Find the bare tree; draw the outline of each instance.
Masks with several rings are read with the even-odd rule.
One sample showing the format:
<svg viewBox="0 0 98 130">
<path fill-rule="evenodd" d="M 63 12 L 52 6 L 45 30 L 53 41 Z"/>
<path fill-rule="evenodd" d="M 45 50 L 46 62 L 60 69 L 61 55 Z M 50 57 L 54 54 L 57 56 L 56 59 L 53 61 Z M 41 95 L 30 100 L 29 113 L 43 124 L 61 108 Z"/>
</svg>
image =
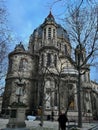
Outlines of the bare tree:
<svg viewBox="0 0 98 130">
<path fill-rule="evenodd" d="M 55 0 L 51 7 L 53 8 L 53 5 L 55 8 L 55 4 L 60 4 L 61 1 L 62 3 L 62 5 L 65 6 L 65 9 L 68 10 L 67 13 L 67 16 L 66 13 L 64 12 L 63 11 L 63 16 L 64 14 L 68 17 L 66 19 L 67 22 L 66 22 L 68 26 L 64 25 L 68 28 L 66 28 L 69 32 L 70 43 L 71 42 L 73 46 L 73 53 L 75 50 L 75 48 L 77 45 L 83 47 L 79 50 L 80 52 L 78 56 L 80 56 L 79 57 L 76 63 L 76 67 L 78 70 L 78 82 L 77 86 L 78 98 L 78 118 L 78 123 L 79 127 L 82 127 L 81 102 L 81 95 L 80 93 L 81 89 L 80 84 L 81 86 L 81 75 L 85 73 L 87 71 L 83 71 L 82 70 L 84 66 L 85 67 L 86 65 L 90 66 L 94 66 L 93 65 L 97 67 L 98 63 L 98 57 L 97 59 L 98 53 L 98 48 L 97 44 L 98 40 L 98 5 L 96 0 L 93 1 L 89 0 L 85 1 L 87 2 L 86 4 L 84 0 L 79 1 L 75 1 L 73 2 L 77 4 L 72 5 L 74 4 L 72 2 L 68 3 L 68 1 L 64 0 Z M 86 49 L 85 52 L 85 57 L 81 64 L 80 57 L 82 52 L 84 48 Z M 65 19 L 62 20 L 65 22 Z M 71 12 L 70 10 L 69 8 L 71 8 Z M 85 7 L 86 5 L 86 9 Z M 81 70 L 82 72 L 81 74 Z M 69 12 L 69 15 L 68 13 Z"/>
<path fill-rule="evenodd" d="M 41 102 L 40 106 L 41 105 L 40 107 L 41 111 L 41 115 L 39 116 L 41 116 L 41 120 L 40 125 L 43 126 L 43 122 L 44 112 L 45 98 L 45 91 L 44 93 L 45 88 L 45 84 L 46 74 L 47 76 L 46 72 L 46 68 L 42 68 L 44 67 L 40 68 L 39 75 L 39 82 L 41 85 L 39 92 L 41 99 L 40 98 Z"/>
<path fill-rule="evenodd" d="M 5 77 L 7 66 L 7 61 L 8 47 L 9 36 L 8 33 L 9 32 L 8 29 L 7 25 L 7 21 L 6 16 L 7 18 L 6 7 L 4 5 L 4 1 L 2 0 L 0 2 L 0 86 L 5 84 L 2 82 L 4 82 L 3 78 Z"/>
<path fill-rule="evenodd" d="M 67 79 L 64 77 L 68 74 L 64 73 L 64 68 L 66 68 L 66 57 L 63 57 L 60 52 L 57 56 L 57 63 L 55 64 L 56 65 L 51 67 L 51 65 L 47 67 L 48 66 L 42 66 L 40 70 L 41 74 L 39 79 L 41 79 L 42 83 L 42 92 L 41 90 L 42 94 L 42 113 L 41 124 L 43 124 L 43 119 L 44 109 L 44 105 L 47 99 L 45 101 L 45 95 L 44 91 L 45 87 L 45 81 L 47 80 L 44 80 L 48 77 L 51 77 L 52 79 L 55 83 L 55 87 L 54 89 L 49 91 L 51 97 L 51 93 L 56 92 L 57 92 L 58 97 L 57 95 L 58 102 L 57 105 L 58 103 L 58 114 L 59 116 L 62 109 L 63 111 L 64 109 L 66 116 L 68 111 L 73 98 L 74 98 L 75 92 L 68 89 L 68 91 L 66 86 L 66 93 L 69 93 L 70 90 L 70 93 L 67 98 L 67 102 L 65 101 L 63 102 L 66 102 L 66 109 L 62 107 L 61 102 L 62 98 L 61 100 L 62 95 L 64 95 L 65 86 L 67 85 L 68 87 L 68 83 L 66 83 L 66 79 L 67 81 L 70 80 L 69 78 Z M 42 79 L 41 77 L 42 75 Z M 68 66 L 67 67 L 68 69 Z M 60 130 L 60 127 L 59 128 Z"/>
<path fill-rule="evenodd" d="M 63 4 L 61 5 L 65 7 L 65 8 L 73 6 L 75 7 L 77 4 L 77 9 L 78 9 L 85 4 L 91 6 L 95 5 L 95 3 L 96 5 L 98 1 L 96 0 L 78 0 L 80 1 L 76 0 L 69 0 L 71 1 L 63 0 L 54 0 L 51 4 L 50 2 L 50 6 L 51 8 L 55 7 L 56 4 L 60 4 L 58 5 Z"/>
<path fill-rule="evenodd" d="M 81 102 L 81 93 L 80 95 L 81 87 L 81 75 L 86 72 L 84 70 L 84 72 L 82 71 L 83 67 L 85 67 L 86 64 L 91 65 L 93 65 L 96 57 L 98 54 L 98 48 L 97 44 L 98 40 L 98 7 L 92 7 L 94 8 L 90 9 L 87 10 L 83 8 L 76 9 L 72 11 L 69 18 L 67 18 L 67 22 L 69 26 L 68 27 L 69 31 L 69 35 L 71 43 L 75 46 L 72 47 L 76 47 L 77 44 L 80 49 L 78 55 L 78 59 L 76 65 L 76 67 L 78 71 L 78 82 L 77 86 L 78 96 L 78 113 L 79 111 L 78 119 L 78 123 L 79 127 L 82 127 L 82 123 Z M 84 58 L 81 63 L 81 54 L 83 50 L 84 47 L 86 49 L 86 53 Z"/>
<path fill-rule="evenodd" d="M 61 79 L 61 74 L 63 70 L 62 65 L 64 64 L 62 63 L 60 64 L 59 62 L 59 67 L 54 67 L 56 68 L 51 69 L 51 67 L 43 66 L 40 65 L 39 77 L 39 81 L 41 85 L 41 91 L 40 89 L 41 93 L 41 96 L 42 94 L 41 99 L 41 111 L 42 109 L 41 118 L 41 124 L 43 127 L 43 123 L 44 109 L 45 107 L 44 106 L 49 97 L 45 97 L 45 89 L 46 79 L 50 77 L 52 77 L 53 80 L 56 81 L 56 87 L 57 85 L 56 89 L 52 90 L 51 89 L 48 91 L 51 97 L 51 93 L 56 91 L 57 89 L 58 93 L 59 93 L 60 89 L 59 91 L 60 87 Z M 59 114 L 60 112 L 60 95 L 61 94 L 58 94 L 59 98 L 58 96 L 59 102 L 59 107 L 58 105 L 59 109 Z"/>
<path fill-rule="evenodd" d="M 39 78 L 39 82 L 40 86 L 39 90 L 40 98 L 40 103 L 37 105 L 41 105 L 37 107 L 41 107 L 39 109 L 41 110 L 41 114 L 40 117 L 41 115 L 40 125 L 43 126 L 44 122 L 44 117 L 45 105 L 49 98 L 51 98 L 51 93 L 52 93 L 56 90 L 51 90 L 49 87 L 47 91 L 46 87 L 45 89 L 47 80 L 48 78 L 49 80 L 50 76 L 54 79 L 54 75 L 52 73 L 49 69 L 48 67 L 39 65 L 40 66 L 38 78 Z M 48 96 L 46 96 L 46 94 L 48 91 Z"/>
</svg>

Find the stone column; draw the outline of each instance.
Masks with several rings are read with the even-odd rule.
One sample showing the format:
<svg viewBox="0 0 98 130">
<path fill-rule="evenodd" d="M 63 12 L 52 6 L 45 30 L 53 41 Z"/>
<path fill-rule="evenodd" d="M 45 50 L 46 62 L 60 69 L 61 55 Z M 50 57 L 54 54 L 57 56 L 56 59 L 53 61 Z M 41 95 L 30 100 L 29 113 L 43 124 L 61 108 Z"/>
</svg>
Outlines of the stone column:
<svg viewBox="0 0 98 130">
<path fill-rule="evenodd" d="M 26 108 L 25 104 L 24 104 L 20 102 L 18 103 L 15 102 L 11 104 L 13 105 L 10 106 L 10 114 L 9 121 L 7 125 L 7 128 L 3 129 L 4 130 L 16 130 L 14 129 L 19 130 L 30 130 L 26 128 L 25 119 L 25 112 Z"/>
</svg>

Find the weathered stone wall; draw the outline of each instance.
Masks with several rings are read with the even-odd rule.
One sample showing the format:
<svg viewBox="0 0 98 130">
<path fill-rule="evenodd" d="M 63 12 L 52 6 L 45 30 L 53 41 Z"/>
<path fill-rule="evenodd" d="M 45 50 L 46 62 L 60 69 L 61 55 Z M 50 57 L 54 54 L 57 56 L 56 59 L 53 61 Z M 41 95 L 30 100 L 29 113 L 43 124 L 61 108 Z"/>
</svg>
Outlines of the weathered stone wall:
<svg viewBox="0 0 98 130">
<path fill-rule="evenodd" d="M 33 56 L 25 51 L 15 51 L 9 54 L 9 67 L 7 75 L 6 80 L 5 90 L 3 100 L 4 98 L 3 104 L 3 108 L 8 107 L 8 105 L 9 105 L 14 102 L 18 102 L 18 98 L 20 98 L 19 100 L 26 104 L 28 106 L 28 110 L 30 106 L 31 107 L 32 96 L 30 95 L 32 95 L 32 91 L 34 86 L 33 85 L 33 80 L 34 74 L 36 77 L 37 60 L 37 56 Z M 21 90 L 20 94 L 21 96 L 19 97 L 18 91 L 20 91 L 19 88 L 19 84 L 23 84 Z"/>
</svg>

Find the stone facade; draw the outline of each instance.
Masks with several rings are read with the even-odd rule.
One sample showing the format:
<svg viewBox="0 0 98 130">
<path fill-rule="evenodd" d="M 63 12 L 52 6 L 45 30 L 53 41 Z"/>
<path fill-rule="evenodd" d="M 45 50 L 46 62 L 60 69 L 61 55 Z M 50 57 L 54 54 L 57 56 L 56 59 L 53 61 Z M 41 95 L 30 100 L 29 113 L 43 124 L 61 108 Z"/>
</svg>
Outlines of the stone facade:
<svg viewBox="0 0 98 130">
<path fill-rule="evenodd" d="M 3 98 L 3 105 L 2 109 L 3 111 L 8 108 L 9 105 L 14 102 L 19 100 L 26 104 L 28 106 L 27 110 L 30 112 L 33 112 L 33 114 L 36 114 L 36 111 L 44 105 L 44 114 L 46 115 L 50 115 L 53 110 L 55 115 L 58 115 L 58 112 L 59 106 L 61 110 L 66 110 L 70 100 L 69 111 L 69 116 L 73 114 L 75 116 L 77 115 L 77 81 L 78 73 L 77 69 L 75 65 L 78 60 L 78 53 L 80 53 L 81 51 L 80 60 L 81 64 L 85 58 L 86 54 L 85 48 L 81 45 L 76 47 L 75 52 L 75 59 L 74 61 L 71 57 L 72 49 L 70 41 L 66 30 L 59 24 L 57 24 L 53 16 L 50 11 L 50 13 L 45 19 L 43 23 L 39 27 L 34 30 L 33 34 L 31 34 L 28 47 L 28 50 L 25 50 L 23 44 L 22 46 L 22 42 L 15 47 L 14 51 L 9 54 L 9 65 L 6 80 L 5 90 Z M 81 88 L 83 89 L 82 94 L 82 100 L 83 114 L 88 113 L 88 112 L 92 113 L 91 93 L 92 89 L 92 84 L 90 80 L 90 70 L 88 65 L 86 64 L 82 69 L 81 71 L 85 71 L 85 72 L 81 77 Z M 98 104 L 98 99 L 96 103 Z"/>
<path fill-rule="evenodd" d="M 2 96 L 0 96 L 0 114 L 2 110 Z"/>
</svg>

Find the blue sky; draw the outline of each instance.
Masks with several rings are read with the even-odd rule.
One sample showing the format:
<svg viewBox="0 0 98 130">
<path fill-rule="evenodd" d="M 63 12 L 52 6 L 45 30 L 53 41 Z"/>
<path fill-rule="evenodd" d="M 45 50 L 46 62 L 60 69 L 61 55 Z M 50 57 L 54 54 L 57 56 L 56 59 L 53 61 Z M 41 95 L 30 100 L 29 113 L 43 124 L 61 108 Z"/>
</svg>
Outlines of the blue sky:
<svg viewBox="0 0 98 130">
<path fill-rule="evenodd" d="M 8 12 L 9 13 L 8 16 L 9 23 L 17 42 L 20 41 L 26 42 L 29 37 L 29 35 L 33 32 L 34 28 L 35 28 L 41 24 L 44 18 L 45 17 L 46 17 L 49 11 L 49 9 L 44 1 L 43 4 L 41 0 L 36 0 L 36 2 L 35 2 L 32 0 L 8 0 L 7 4 Z"/>
<path fill-rule="evenodd" d="M 8 12 L 8 24 L 10 27 L 11 31 L 11 35 L 14 39 L 14 42 L 12 44 L 12 51 L 16 44 L 17 44 L 21 41 L 25 44 L 23 45 L 28 45 L 29 37 L 32 34 L 33 30 L 41 24 L 42 24 L 45 18 L 46 18 L 50 11 L 50 8 L 53 7 L 52 10 L 52 12 L 55 17 L 57 22 L 59 23 L 61 22 L 58 18 L 57 16 L 59 15 L 59 17 L 64 17 L 64 14 L 63 16 L 65 9 L 67 3 L 67 5 L 69 4 L 68 1 L 64 3 L 62 2 L 58 4 L 54 4 L 54 6 L 50 6 L 53 5 L 54 0 L 22 0 L 6 0 L 6 4 Z M 91 68 L 91 78 L 92 80 L 96 80 L 98 81 L 97 75 L 98 71 L 96 68 Z M 72 1 L 74 0 L 69 0 Z"/>
<path fill-rule="evenodd" d="M 33 1 L 35 0 L 7 0 L 6 7 L 7 5 L 8 15 L 8 21 L 10 25 L 11 31 L 13 31 L 13 36 L 15 37 L 16 41 L 16 42 L 23 41 L 25 45 L 26 43 L 24 42 L 28 42 L 28 40 L 30 35 L 36 27 L 37 27 L 42 23 L 49 13 L 51 6 L 54 0 L 51 0 L 51 3 L 50 0 L 42 0 L 44 1 L 39 0 Z M 56 14 L 61 13 L 62 13 L 62 10 L 63 6 L 62 8 L 58 8 L 58 12 L 56 9 L 52 9 L 52 13 L 56 15 Z"/>
</svg>

